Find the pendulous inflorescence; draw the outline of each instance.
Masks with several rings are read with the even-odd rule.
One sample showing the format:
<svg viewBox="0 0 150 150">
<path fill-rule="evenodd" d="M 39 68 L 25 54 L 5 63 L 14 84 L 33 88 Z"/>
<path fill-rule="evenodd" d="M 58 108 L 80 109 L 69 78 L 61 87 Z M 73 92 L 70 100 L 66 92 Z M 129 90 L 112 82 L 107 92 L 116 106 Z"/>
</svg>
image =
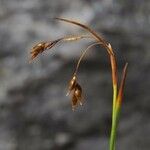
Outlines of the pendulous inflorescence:
<svg viewBox="0 0 150 150">
<path fill-rule="evenodd" d="M 81 86 L 77 81 L 77 74 L 80 63 L 88 50 L 89 49 L 94 46 L 96 45 L 100 45 L 106 49 L 110 57 L 111 64 L 112 70 L 112 76 L 114 84 L 117 84 L 114 82 L 117 82 L 117 76 L 116 61 L 113 50 L 110 44 L 111 43 L 108 43 L 100 36 L 94 31 L 89 28 L 88 26 L 81 24 L 78 22 L 60 18 L 54 18 L 60 21 L 64 21 L 69 23 L 77 25 L 83 28 L 92 34 L 90 35 L 72 35 L 63 37 L 53 41 L 47 41 L 41 42 L 35 45 L 31 50 L 31 57 L 30 61 L 34 60 L 37 56 L 47 50 L 49 50 L 51 49 L 59 43 L 68 42 L 78 41 L 82 39 L 89 39 L 94 41 L 93 43 L 89 45 L 81 55 L 76 66 L 73 76 L 70 82 L 69 81 L 69 86 L 67 95 L 72 95 L 72 107 L 73 111 L 78 104 L 82 105 L 82 90 Z"/>
<path fill-rule="evenodd" d="M 105 40 L 96 32 L 89 27 L 76 21 L 60 18 L 54 18 L 60 21 L 63 21 L 80 27 L 87 31 L 90 34 L 86 35 L 72 35 L 63 37 L 53 41 L 41 42 L 35 45 L 31 50 L 31 57 L 30 61 L 34 60 L 37 56 L 47 50 L 49 50 L 59 44 L 57 43 L 71 42 L 78 41 L 82 39 L 88 39 L 93 42 L 93 43 L 88 46 L 83 52 L 80 57 L 76 65 L 75 70 L 71 79 L 69 83 L 67 95 L 71 95 L 72 109 L 73 111 L 78 105 L 82 105 L 83 101 L 83 93 L 81 85 L 78 83 L 77 76 L 79 67 L 82 60 L 85 55 L 89 49 L 91 49 L 93 46 L 98 45 L 102 47 L 107 51 L 109 58 L 111 66 L 112 77 L 113 97 L 112 116 L 112 126 L 110 138 L 110 150 L 115 150 L 116 133 L 118 122 L 118 118 L 122 102 L 123 97 L 125 80 L 126 76 L 128 63 L 125 63 L 125 67 L 124 65 L 120 86 L 118 82 L 118 72 L 116 58 L 114 51 L 110 43 L 109 43 Z M 118 89 L 118 84 L 119 86 L 119 88 Z"/>
</svg>

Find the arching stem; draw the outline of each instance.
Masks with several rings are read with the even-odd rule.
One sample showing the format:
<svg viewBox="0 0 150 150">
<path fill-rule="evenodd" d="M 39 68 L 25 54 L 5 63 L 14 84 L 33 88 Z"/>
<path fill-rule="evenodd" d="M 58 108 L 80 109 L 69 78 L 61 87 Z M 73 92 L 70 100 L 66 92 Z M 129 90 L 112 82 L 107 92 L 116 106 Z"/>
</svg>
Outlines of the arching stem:
<svg viewBox="0 0 150 150">
<path fill-rule="evenodd" d="M 110 150 L 114 150 L 115 146 L 115 144 L 114 144 L 116 139 L 115 136 L 116 138 L 116 133 L 114 133 L 116 126 L 116 119 L 117 119 L 115 114 L 115 110 L 117 97 L 117 84 L 118 80 L 117 71 L 117 65 L 115 55 L 112 48 L 110 44 L 109 44 L 100 36 L 94 31 L 92 29 L 85 25 L 78 22 L 66 19 L 60 18 L 56 18 L 54 19 L 58 19 L 58 20 L 66 22 L 79 26 L 92 34 L 93 38 L 97 41 L 103 44 L 100 44 L 105 48 L 106 48 L 107 51 L 109 55 L 110 59 L 112 73 L 112 77 L 113 91 L 113 99 L 112 116 L 112 126 L 110 140 Z"/>
<path fill-rule="evenodd" d="M 101 44 L 99 43 L 94 43 L 90 45 L 84 50 L 84 51 L 80 57 L 75 68 L 74 75 L 77 74 L 80 64 L 83 58 L 86 54 L 88 50 L 94 46 Z"/>
</svg>

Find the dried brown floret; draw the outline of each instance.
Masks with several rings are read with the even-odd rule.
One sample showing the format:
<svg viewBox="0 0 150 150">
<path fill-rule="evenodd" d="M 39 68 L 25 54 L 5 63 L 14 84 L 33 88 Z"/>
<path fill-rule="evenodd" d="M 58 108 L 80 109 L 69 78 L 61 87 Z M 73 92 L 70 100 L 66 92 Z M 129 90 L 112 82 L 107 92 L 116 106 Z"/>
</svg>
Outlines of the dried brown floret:
<svg viewBox="0 0 150 150">
<path fill-rule="evenodd" d="M 73 76 L 73 77 L 70 82 L 69 85 L 69 91 L 72 91 L 75 87 L 77 83 L 77 79 L 76 76 Z"/>
<path fill-rule="evenodd" d="M 75 87 L 74 95 L 75 95 L 80 104 L 81 106 L 82 104 L 82 100 L 81 102 L 82 98 L 82 90 L 81 86 L 77 83 Z"/>
<path fill-rule="evenodd" d="M 30 53 L 31 53 L 31 60 L 33 60 L 38 54 L 43 52 L 45 50 L 46 42 L 41 42 L 37 44 L 32 48 L 32 49 Z"/>
<path fill-rule="evenodd" d="M 73 93 L 72 98 L 72 102 L 71 100 L 72 104 L 72 110 L 74 111 L 78 103 L 78 99 L 77 98 Z"/>
<path fill-rule="evenodd" d="M 84 38 L 91 38 L 91 36 L 87 35 L 73 35 L 69 36 L 66 36 L 53 41 L 45 42 L 41 42 L 37 44 L 32 48 L 30 54 L 31 52 L 31 60 L 32 60 L 38 56 L 39 54 L 48 49 L 50 49 L 55 46 L 58 42 L 67 42 L 76 41 L 80 40 Z"/>
<path fill-rule="evenodd" d="M 74 112 L 75 108 L 76 107 L 78 106 L 78 104 L 82 105 L 82 101 L 81 103 L 82 97 L 82 88 L 81 87 L 77 82 L 73 90 L 72 95 L 72 109 Z"/>
<path fill-rule="evenodd" d="M 72 97 L 72 109 L 73 111 L 78 104 L 82 105 L 82 100 L 81 102 L 82 98 L 82 89 L 78 82 L 77 83 L 77 79 L 76 75 L 73 75 L 73 76 L 70 82 L 69 81 L 69 85 L 67 95 L 67 97 L 70 93 Z"/>
<path fill-rule="evenodd" d="M 58 40 L 47 42 L 41 42 L 37 44 L 32 48 L 30 54 L 31 52 L 31 60 L 32 60 L 38 56 L 38 54 L 39 54 L 48 49 L 50 49 L 54 46 L 60 41 L 63 39 L 58 39 Z"/>
</svg>

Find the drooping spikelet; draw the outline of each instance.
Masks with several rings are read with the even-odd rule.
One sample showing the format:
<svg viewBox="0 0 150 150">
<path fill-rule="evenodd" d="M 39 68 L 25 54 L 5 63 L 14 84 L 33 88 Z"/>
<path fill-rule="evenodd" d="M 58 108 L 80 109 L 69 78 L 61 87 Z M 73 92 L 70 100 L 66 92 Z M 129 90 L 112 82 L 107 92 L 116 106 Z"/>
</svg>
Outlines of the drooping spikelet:
<svg viewBox="0 0 150 150">
<path fill-rule="evenodd" d="M 58 39 L 58 40 L 47 42 L 41 42 L 37 44 L 32 48 L 30 54 L 31 52 L 31 60 L 32 60 L 38 56 L 38 54 L 39 54 L 48 49 L 50 49 L 56 45 L 60 40 L 61 42 L 61 39 Z"/>
<path fill-rule="evenodd" d="M 71 80 L 70 80 L 68 89 L 67 96 L 71 94 L 72 98 L 72 110 L 74 110 L 77 105 L 78 107 L 78 104 L 82 105 L 82 89 L 80 85 L 77 81 L 77 77 L 74 75 Z"/>
</svg>

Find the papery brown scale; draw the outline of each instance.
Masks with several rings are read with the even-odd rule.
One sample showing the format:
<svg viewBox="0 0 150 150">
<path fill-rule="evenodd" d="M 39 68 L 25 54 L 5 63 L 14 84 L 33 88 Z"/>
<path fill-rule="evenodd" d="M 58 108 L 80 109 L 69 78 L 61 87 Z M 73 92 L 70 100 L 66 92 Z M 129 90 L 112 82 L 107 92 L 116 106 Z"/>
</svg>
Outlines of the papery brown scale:
<svg viewBox="0 0 150 150">
<path fill-rule="evenodd" d="M 77 83 L 75 87 L 75 92 L 74 93 L 78 100 L 80 101 L 82 97 L 82 90 L 81 86 Z"/>
<path fill-rule="evenodd" d="M 72 91 L 76 88 L 75 87 L 77 82 L 76 79 L 77 81 L 75 74 L 71 80 L 70 80 L 67 94 L 65 95 L 68 96 L 71 92 Z"/>
<path fill-rule="evenodd" d="M 75 81 L 77 80 L 75 75 L 74 77 L 73 75 L 73 77 L 70 82 L 69 85 L 69 91 L 72 91 L 75 87 L 77 82 Z"/>
<path fill-rule="evenodd" d="M 36 45 L 33 47 L 31 53 L 30 51 L 31 55 L 31 60 L 33 60 L 36 56 L 37 58 L 37 55 L 48 49 L 50 49 L 55 46 L 58 42 L 62 40 L 63 39 L 58 39 L 58 40 L 47 42 L 41 42 Z"/>
<path fill-rule="evenodd" d="M 46 48 L 45 47 L 46 42 L 43 42 L 39 43 L 32 48 L 33 51 L 30 53 L 39 52 L 37 53 L 44 52 L 42 51 Z"/>
<path fill-rule="evenodd" d="M 77 83 L 73 91 L 72 96 L 72 109 L 73 111 L 78 104 L 82 105 L 81 98 L 82 100 L 82 90 L 81 86 Z"/>
<path fill-rule="evenodd" d="M 73 92 L 72 99 L 72 110 L 74 110 L 78 103 L 78 100 L 74 93 Z"/>
<path fill-rule="evenodd" d="M 31 59 L 34 59 L 38 54 L 43 52 L 44 51 L 46 42 L 43 42 L 39 43 L 33 47 L 31 53 L 30 51 L 31 55 Z"/>
</svg>

